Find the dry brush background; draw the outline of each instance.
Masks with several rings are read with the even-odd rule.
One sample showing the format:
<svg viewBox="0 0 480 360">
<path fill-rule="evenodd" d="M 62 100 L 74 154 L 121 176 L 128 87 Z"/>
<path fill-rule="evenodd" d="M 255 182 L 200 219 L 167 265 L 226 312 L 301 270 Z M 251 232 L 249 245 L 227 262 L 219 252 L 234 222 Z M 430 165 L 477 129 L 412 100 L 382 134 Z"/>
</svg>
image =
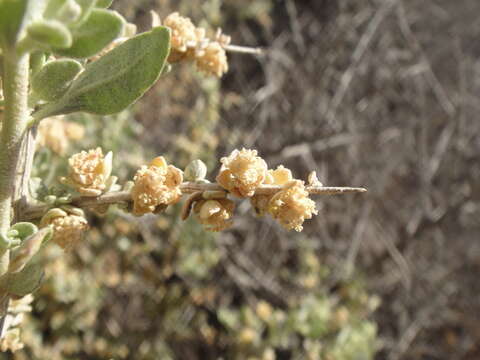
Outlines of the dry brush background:
<svg viewBox="0 0 480 360">
<path fill-rule="evenodd" d="M 256 1 L 223 1 L 221 26 L 239 43 L 266 47 L 266 55 L 260 59 L 231 56 L 231 71 L 222 83 L 222 114 L 215 131 L 221 135 L 220 154 L 242 146 L 258 148 L 271 165 L 282 163 L 305 176 L 310 169 L 317 169 L 322 183 L 334 185 L 366 186 L 369 190 L 367 196 L 330 198 L 320 201 L 321 213 L 306 229 L 335 275 L 350 270 L 352 264 L 363 273 L 369 291 L 380 296 L 382 302 L 375 315 L 383 345 L 377 359 L 478 359 L 480 355 L 479 300 L 480 242 L 480 122 L 478 118 L 480 39 L 480 3 L 476 1 L 353 0 L 270 1 L 270 12 L 259 6 L 255 18 L 242 19 L 239 15 Z M 237 221 L 235 240 L 259 266 L 270 268 L 260 256 L 290 236 L 262 220 L 253 228 L 249 219 Z M 156 144 L 160 150 L 176 145 L 162 138 Z M 164 126 L 177 126 L 174 118 L 162 118 Z M 157 120 L 144 115 L 144 122 Z"/>
</svg>

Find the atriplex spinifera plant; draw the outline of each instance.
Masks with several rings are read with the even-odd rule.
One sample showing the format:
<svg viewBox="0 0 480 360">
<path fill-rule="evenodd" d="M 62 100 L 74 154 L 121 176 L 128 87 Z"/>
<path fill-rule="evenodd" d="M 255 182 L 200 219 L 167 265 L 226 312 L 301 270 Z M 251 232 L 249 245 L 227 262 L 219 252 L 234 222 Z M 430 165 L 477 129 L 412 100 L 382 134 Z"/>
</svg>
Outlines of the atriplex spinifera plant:
<svg viewBox="0 0 480 360">
<path fill-rule="evenodd" d="M 160 212 L 187 196 L 182 213 L 184 220 L 193 212 L 208 231 L 221 231 L 231 226 L 235 204 L 230 197 L 248 198 L 259 215 L 270 214 L 286 228 L 301 231 L 303 222 L 317 212 L 309 194 L 330 194 L 365 191 L 360 188 L 323 187 L 312 171 L 307 183 L 293 178 L 292 172 L 281 166 L 271 171 L 255 150 L 236 150 L 221 160 L 222 166 L 213 184 L 206 179 L 207 169 L 199 159 L 194 161 L 183 171 L 169 164 L 160 156 L 139 170 L 133 179 L 120 186 L 112 172 L 112 153 L 103 154 L 101 147 L 73 155 L 68 161 L 69 173 L 58 180 L 67 187 L 59 193 L 39 198 L 31 195 L 30 175 L 35 152 L 36 129 L 44 119 L 74 112 L 86 112 L 101 115 L 117 114 L 139 99 L 173 63 L 191 60 L 202 73 L 221 77 L 228 69 L 226 51 L 254 53 L 258 50 L 230 45 L 230 38 L 219 31 L 209 39 L 204 29 L 196 27 L 189 19 L 174 13 L 165 18 L 162 26 L 159 16 L 154 12 L 151 30 L 137 35 L 134 24 L 129 24 L 116 12 L 108 9 L 110 0 L 0 0 L 0 73 L 3 91 L 0 97 L 1 138 L 0 143 L 0 305 L 2 349 L 16 350 L 19 346 L 16 316 L 7 316 L 9 306 L 18 308 L 18 301 L 39 287 L 43 276 L 43 267 L 37 255 L 49 240 L 66 249 L 71 249 L 88 227 L 83 208 L 103 213 L 114 204 L 135 215 Z"/>
</svg>

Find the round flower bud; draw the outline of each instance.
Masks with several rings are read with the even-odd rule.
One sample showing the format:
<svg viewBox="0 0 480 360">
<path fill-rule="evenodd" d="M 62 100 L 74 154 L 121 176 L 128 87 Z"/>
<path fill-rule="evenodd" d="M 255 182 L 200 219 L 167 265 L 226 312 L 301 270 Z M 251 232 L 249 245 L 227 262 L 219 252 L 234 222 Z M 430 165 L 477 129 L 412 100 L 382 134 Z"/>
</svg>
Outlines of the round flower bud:
<svg viewBox="0 0 480 360">
<path fill-rule="evenodd" d="M 194 211 L 200 223 L 205 226 L 206 230 L 215 232 L 224 230 L 229 228 L 233 223 L 232 219 L 235 206 L 233 201 L 226 199 L 218 199 L 216 200 L 202 200 L 197 202 L 194 207 Z"/>
<path fill-rule="evenodd" d="M 309 194 L 305 189 L 304 183 L 299 180 L 293 180 L 284 185 L 282 190 L 273 195 L 268 204 L 268 212 L 284 226 L 288 230 L 293 229 L 297 231 L 302 231 L 302 225 L 305 219 L 310 219 L 313 215 L 318 213 L 315 207 L 315 202 L 309 198 Z"/>
<path fill-rule="evenodd" d="M 194 160 L 185 168 L 184 175 L 185 180 L 190 181 L 196 181 L 204 179 L 207 173 L 207 168 L 204 162 L 200 160 L 196 159 L 198 160 Z"/>
<path fill-rule="evenodd" d="M 132 188 L 131 193 L 134 204 L 133 209 L 133 213 L 138 216 L 148 213 L 154 212 L 157 206 L 162 205 L 162 206 L 174 204 L 180 200 L 182 194 L 180 188 L 180 186 L 183 181 L 183 175 L 181 170 L 171 165 L 168 165 L 163 157 L 157 157 L 152 161 L 148 167 L 144 166 L 138 170 L 134 178 L 134 184 Z"/>
<path fill-rule="evenodd" d="M 208 75 L 212 75 L 216 76 L 220 78 L 225 73 L 228 71 L 228 61 L 225 49 L 217 42 L 209 42 L 202 50 L 195 59 L 196 67 L 197 65 L 198 70 Z"/>
<path fill-rule="evenodd" d="M 265 180 L 267 173 L 267 164 L 263 159 L 257 156 L 257 151 L 253 150 L 242 149 L 241 151 L 235 150 L 227 157 L 221 158 L 222 166 L 216 179 L 216 180 L 222 187 L 238 197 L 250 197 L 254 195 L 255 191 Z"/>
<path fill-rule="evenodd" d="M 104 157 L 101 147 L 87 151 L 89 152 L 83 151 L 74 155 L 68 160 L 69 168 L 69 176 L 60 179 L 61 182 L 65 184 L 74 187 L 82 196 L 100 196 L 107 187 L 107 183 L 110 177 L 112 169 L 112 153 L 110 152 Z"/>
<path fill-rule="evenodd" d="M 54 242 L 65 250 L 70 250 L 81 240 L 83 235 L 88 228 L 88 223 L 80 209 L 76 209 L 75 214 L 71 212 L 66 212 L 60 209 L 52 209 L 45 214 L 40 223 L 40 227 L 52 226 L 53 230 L 53 234 L 52 241 Z"/>
</svg>

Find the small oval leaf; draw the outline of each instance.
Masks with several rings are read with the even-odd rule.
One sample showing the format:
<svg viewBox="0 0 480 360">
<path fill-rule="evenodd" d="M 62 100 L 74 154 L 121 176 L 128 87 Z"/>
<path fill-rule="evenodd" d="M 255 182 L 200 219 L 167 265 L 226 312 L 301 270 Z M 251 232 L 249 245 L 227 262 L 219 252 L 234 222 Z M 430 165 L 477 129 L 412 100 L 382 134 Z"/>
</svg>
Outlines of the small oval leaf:
<svg viewBox="0 0 480 360">
<path fill-rule="evenodd" d="M 164 66 L 170 50 L 170 31 L 164 27 L 157 27 L 148 32 L 143 33 L 128 40 L 86 67 L 85 71 L 77 77 L 65 95 L 56 102 L 47 104 L 44 109 L 39 110 L 38 118 L 42 118 L 48 116 L 81 111 L 104 115 L 117 113 L 136 101 L 140 97 L 153 85 L 160 75 Z"/>
<path fill-rule="evenodd" d="M 27 32 L 30 38 L 34 40 L 38 43 L 47 48 L 69 48 L 72 44 L 72 35 L 69 30 L 65 25 L 60 22 L 56 20 L 44 20 L 32 24 L 27 28 Z"/>
<path fill-rule="evenodd" d="M 32 223 L 28 222 L 18 222 L 10 227 L 10 230 L 14 230 L 18 233 L 17 237 L 23 240 L 27 237 L 32 235 L 38 231 L 38 227 Z"/>
<path fill-rule="evenodd" d="M 42 266 L 38 263 L 34 262 L 35 263 L 29 263 L 21 272 L 6 275 L 0 279 L 0 289 L 14 295 L 22 297 L 35 291 L 40 285 L 42 281 L 44 274 Z"/>
<path fill-rule="evenodd" d="M 72 31 L 73 35 L 73 44 L 67 49 L 61 49 L 55 50 L 55 54 L 76 58 L 87 58 L 96 54 L 118 37 L 122 31 L 124 23 L 124 19 L 116 12 L 102 9 L 94 9 L 86 20 L 79 27 L 75 27 Z"/>
<path fill-rule="evenodd" d="M 43 243 L 47 238 L 52 236 L 53 231 L 51 227 L 46 227 L 33 234 L 24 240 L 21 244 L 18 249 L 13 252 L 13 255 L 9 265 L 8 273 L 15 273 L 20 272 L 39 251 Z"/>
<path fill-rule="evenodd" d="M 73 23 L 79 19 L 82 14 L 82 9 L 80 5 L 74 0 L 50 0 L 44 13 L 44 18 L 49 19 L 55 19 L 65 24 L 69 24 Z"/>
<path fill-rule="evenodd" d="M 82 65 L 77 61 L 69 59 L 62 59 L 49 62 L 32 78 L 32 88 L 36 96 L 42 100 L 51 101 L 57 99 L 63 95 L 77 75 L 83 70 Z"/>
</svg>

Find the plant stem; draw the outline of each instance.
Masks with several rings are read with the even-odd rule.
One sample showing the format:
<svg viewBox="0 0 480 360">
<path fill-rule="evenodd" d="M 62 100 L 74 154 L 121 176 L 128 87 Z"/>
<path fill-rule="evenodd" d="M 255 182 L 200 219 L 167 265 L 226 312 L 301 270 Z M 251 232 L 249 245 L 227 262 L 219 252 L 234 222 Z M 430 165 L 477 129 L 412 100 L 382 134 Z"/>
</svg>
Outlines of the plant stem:
<svg viewBox="0 0 480 360">
<path fill-rule="evenodd" d="M 17 56 L 14 51 L 10 51 L 6 50 L 4 55 L 2 73 L 5 110 L 3 115 L 2 128 L 0 136 L 0 232 L 6 233 L 10 225 L 12 214 L 11 212 L 15 194 L 15 188 L 19 185 L 15 183 L 18 178 L 17 170 L 20 159 L 21 146 L 23 137 L 26 131 L 29 116 L 28 99 L 29 54 Z M 3 275 L 4 260 L 8 259 L 8 250 L 2 254 L 0 261 L 0 275 Z"/>
<path fill-rule="evenodd" d="M 81 208 L 94 208 L 118 203 L 131 202 L 132 200 L 130 192 L 124 191 L 106 193 L 97 197 L 88 197 L 82 196 L 74 197 L 69 204 Z M 330 195 L 352 193 L 362 193 L 368 191 L 363 188 L 339 187 L 306 186 L 306 190 L 311 194 L 316 195 Z M 191 194 L 205 191 L 222 192 L 226 191 L 221 186 L 215 183 L 201 184 L 197 183 L 185 182 L 180 187 L 183 194 Z M 48 211 L 52 206 L 41 204 L 28 204 L 22 213 L 21 221 L 28 221 L 38 219 Z M 263 185 L 256 190 L 255 194 L 260 195 L 271 195 L 281 190 L 281 186 L 269 185 Z"/>
<path fill-rule="evenodd" d="M 264 52 L 261 48 L 255 48 L 242 46 L 234 45 L 224 45 L 223 48 L 228 52 L 240 53 L 247 54 L 260 55 Z"/>
</svg>

